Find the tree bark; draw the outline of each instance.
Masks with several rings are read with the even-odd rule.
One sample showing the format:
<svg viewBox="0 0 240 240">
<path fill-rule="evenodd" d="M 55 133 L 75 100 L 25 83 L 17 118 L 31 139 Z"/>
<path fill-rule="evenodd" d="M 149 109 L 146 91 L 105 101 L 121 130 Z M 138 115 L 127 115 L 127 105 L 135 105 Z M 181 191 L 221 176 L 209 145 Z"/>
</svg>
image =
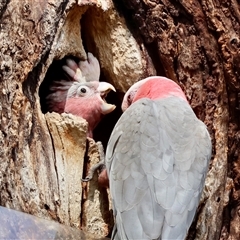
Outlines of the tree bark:
<svg viewBox="0 0 240 240">
<path fill-rule="evenodd" d="M 83 61 L 88 51 L 92 52 L 100 61 L 102 73 L 100 79 L 114 84 L 118 91 L 123 93 L 131 84 L 141 78 L 156 73 L 144 46 L 140 47 L 126 25 L 124 18 L 118 14 L 111 1 L 78 1 L 72 0 L 68 1 L 50 0 L 41 1 L 23 0 L 20 5 L 18 0 L 9 0 L 0 2 L 0 40 L 1 44 L 0 53 L 0 67 L 1 71 L 0 92 L 1 103 L 0 114 L 1 123 L 0 140 L 1 144 L 0 157 L 0 205 L 27 213 L 46 219 L 54 220 L 69 226 L 81 229 L 98 237 L 103 237 L 110 234 L 113 224 L 113 220 L 109 202 L 108 192 L 100 188 L 97 183 L 96 177 L 89 183 L 82 183 L 81 178 L 85 177 L 89 168 L 99 160 L 99 154 L 94 140 L 86 138 L 87 122 L 79 117 L 68 114 L 47 113 L 45 97 L 51 81 L 64 79 L 61 66 L 68 55 Z M 94 134 L 94 139 L 102 141 L 105 147 L 112 128 L 120 114 L 120 109 L 104 120 Z M 116 95 L 112 95 L 113 102 L 120 102 L 120 98 Z"/>
<path fill-rule="evenodd" d="M 240 42 L 239 38 L 240 30 L 240 10 L 239 1 L 197 1 L 177 0 L 155 1 L 143 0 L 137 1 L 133 0 L 125 1 L 123 5 L 118 6 L 135 25 L 131 25 L 134 30 L 138 28 L 144 40 L 145 46 L 152 54 L 152 58 L 158 74 L 167 76 L 179 83 L 184 90 L 192 107 L 200 119 L 206 123 L 211 135 L 213 146 L 213 153 L 204 191 L 197 215 L 187 239 L 240 239 L 239 222 L 239 155 L 238 151 L 239 145 L 239 111 L 240 57 Z"/>
<path fill-rule="evenodd" d="M 85 177 L 90 166 L 99 159 L 95 141 L 102 141 L 105 148 L 109 136 L 114 125 L 121 113 L 119 106 L 124 92 L 135 82 L 145 77 L 156 74 L 165 76 L 174 80 L 182 87 L 192 107 L 200 119 L 205 122 L 211 135 L 213 146 L 213 154 L 202 199 L 187 239 L 240 239 L 239 223 L 239 178 L 240 174 L 239 143 L 239 134 L 240 44 L 240 3 L 236 0 L 227 1 L 169 0 L 156 1 L 138 0 L 106 1 L 102 0 L 82 1 L 47 0 L 41 1 L 23 0 L 20 5 L 18 0 L 8 0 L 0 2 L 0 101 L 0 145 L 0 205 L 25 212 L 40 217 L 57 221 L 102 237 L 110 235 L 113 223 L 108 193 L 98 186 L 96 176 L 91 183 L 82 183 L 80 178 Z M 99 60 L 101 67 L 101 80 L 113 83 L 118 93 L 110 95 L 108 99 L 118 105 L 117 110 L 105 118 L 94 132 L 94 140 L 86 138 L 87 122 L 81 118 L 68 114 L 47 113 L 44 98 L 50 81 L 64 77 L 61 71 L 61 65 L 66 56 L 72 56 L 79 59 L 85 59 L 88 51 L 92 52 Z"/>
</svg>

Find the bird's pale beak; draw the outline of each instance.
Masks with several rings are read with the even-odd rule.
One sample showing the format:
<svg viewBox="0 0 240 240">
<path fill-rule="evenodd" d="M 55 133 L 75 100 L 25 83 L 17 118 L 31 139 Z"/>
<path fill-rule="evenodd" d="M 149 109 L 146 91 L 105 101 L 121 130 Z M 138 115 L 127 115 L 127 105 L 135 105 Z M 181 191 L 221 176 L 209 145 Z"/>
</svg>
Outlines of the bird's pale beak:
<svg viewBox="0 0 240 240">
<path fill-rule="evenodd" d="M 116 90 L 113 85 L 109 84 L 111 83 L 103 82 L 99 82 L 99 85 L 97 90 L 99 91 L 102 97 L 104 97 L 106 95 L 112 90 L 115 92 L 116 92 Z"/>
<path fill-rule="evenodd" d="M 99 91 L 102 101 L 101 109 L 101 113 L 105 115 L 113 111 L 116 107 L 115 105 L 107 103 L 105 100 L 106 97 L 108 93 L 112 90 L 115 92 L 116 92 L 116 90 L 113 85 L 110 84 L 106 82 L 99 82 L 99 85 L 97 89 Z"/>
</svg>

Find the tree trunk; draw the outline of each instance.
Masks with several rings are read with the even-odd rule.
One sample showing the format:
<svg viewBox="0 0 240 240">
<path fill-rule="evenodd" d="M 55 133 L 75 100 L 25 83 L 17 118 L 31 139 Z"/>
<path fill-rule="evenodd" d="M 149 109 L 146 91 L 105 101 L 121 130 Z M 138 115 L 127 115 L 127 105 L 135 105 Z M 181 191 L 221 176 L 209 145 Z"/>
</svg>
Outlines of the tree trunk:
<svg viewBox="0 0 240 240">
<path fill-rule="evenodd" d="M 213 154 L 202 199 L 199 207 L 197 216 L 189 232 L 188 239 L 240 239 L 239 198 L 239 156 L 238 152 L 239 144 L 239 101 L 240 73 L 240 10 L 239 1 L 234 0 L 228 1 L 190 1 L 186 0 L 146 1 L 125 0 L 123 5 L 118 4 L 120 8 L 134 25 L 130 25 L 134 31 L 138 28 L 144 40 L 144 44 L 150 53 L 157 70 L 157 74 L 164 75 L 178 82 L 184 90 L 192 107 L 200 119 L 206 123 L 211 135 L 213 146 Z"/>
<path fill-rule="evenodd" d="M 0 205 L 25 212 L 46 219 L 50 219 L 104 237 L 111 233 L 113 222 L 108 192 L 98 186 L 96 175 L 91 183 L 82 183 L 80 178 L 85 177 L 91 165 L 97 162 L 99 157 L 95 141 L 102 141 L 105 148 L 109 136 L 114 125 L 121 113 L 119 106 L 124 92 L 135 82 L 147 76 L 158 74 L 172 79 L 180 84 L 197 116 L 205 122 L 211 135 L 213 146 L 213 154 L 204 191 L 196 218 L 189 232 L 188 239 L 240 239 L 239 194 L 240 161 L 238 152 L 239 144 L 239 125 L 240 49 L 240 5 L 238 0 L 227 1 L 167 0 L 159 1 L 139 0 L 107 1 L 103 0 L 79 1 L 71 0 L 67 1 L 51 0 L 40 1 L 24 0 L 20 5 L 18 0 L 7 0 L 0 3 L 0 88 L 1 92 L 0 119 L 0 141 L 2 147 L 0 151 Z M 108 99 L 118 106 L 116 111 L 108 115 L 99 125 L 94 133 L 94 140 L 86 138 L 87 122 L 79 117 L 68 114 L 47 113 L 45 99 L 48 86 L 52 80 L 65 78 L 60 68 L 67 55 L 80 59 L 86 59 L 86 52 L 92 52 L 99 60 L 101 67 L 101 80 L 112 83 L 117 90 L 117 94 L 111 94 Z"/>
<path fill-rule="evenodd" d="M 0 92 L 1 104 L 0 113 L 1 124 L 0 139 L 1 143 L 0 158 L 0 205 L 25 212 L 46 219 L 54 220 L 73 227 L 82 229 L 86 232 L 102 237 L 109 235 L 114 224 L 109 202 L 108 192 L 98 186 L 96 175 L 91 183 L 83 183 L 80 179 L 86 176 L 89 168 L 100 159 L 95 140 L 86 138 L 87 122 L 79 117 L 68 114 L 47 113 L 45 97 L 51 81 L 64 79 L 61 69 L 64 60 L 68 55 L 80 59 L 86 59 L 86 52 L 91 52 L 99 59 L 102 71 L 101 80 L 113 83 L 116 87 L 120 95 L 134 82 L 141 78 L 156 73 L 144 46 L 140 47 L 126 26 L 124 18 L 119 15 L 111 1 L 81 1 L 77 4 L 75 0 L 66 1 L 52 0 L 41 1 L 23 0 L 20 5 L 19 0 L 9 0 L 0 2 L 0 34 L 1 52 L 0 67 L 1 71 Z M 102 141 L 105 146 L 115 122 L 121 113 L 119 108 L 102 122 L 94 134 L 94 139 Z M 109 97 L 119 105 L 121 100 L 115 94 Z M 124 81 L 127 75 L 129 80 Z"/>
</svg>

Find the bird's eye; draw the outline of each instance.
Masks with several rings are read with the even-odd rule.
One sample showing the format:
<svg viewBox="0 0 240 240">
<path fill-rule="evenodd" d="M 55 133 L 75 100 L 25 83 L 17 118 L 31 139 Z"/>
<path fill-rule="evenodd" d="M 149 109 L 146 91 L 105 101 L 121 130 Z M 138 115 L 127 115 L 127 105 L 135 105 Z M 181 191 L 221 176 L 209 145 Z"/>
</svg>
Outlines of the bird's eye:
<svg viewBox="0 0 240 240">
<path fill-rule="evenodd" d="M 86 93 L 86 88 L 82 88 L 80 89 L 81 93 Z"/>
<path fill-rule="evenodd" d="M 127 101 L 129 105 L 130 105 L 132 101 L 132 97 L 130 93 L 127 97 Z"/>
<path fill-rule="evenodd" d="M 89 94 L 90 89 L 88 88 L 90 87 L 84 86 L 79 86 L 77 90 L 77 95 L 80 97 L 84 97 Z"/>
</svg>

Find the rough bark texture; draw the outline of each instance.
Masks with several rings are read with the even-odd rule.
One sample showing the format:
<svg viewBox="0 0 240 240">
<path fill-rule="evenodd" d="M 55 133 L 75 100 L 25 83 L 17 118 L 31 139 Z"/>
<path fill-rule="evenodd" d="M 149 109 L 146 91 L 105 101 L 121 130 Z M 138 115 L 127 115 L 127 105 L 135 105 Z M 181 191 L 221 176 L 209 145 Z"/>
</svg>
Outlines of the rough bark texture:
<svg viewBox="0 0 240 240">
<path fill-rule="evenodd" d="M 206 123 L 211 134 L 213 146 L 213 155 L 202 199 L 196 219 L 189 233 L 188 239 L 239 239 L 239 216 L 238 212 L 239 204 L 239 183 L 238 178 L 239 174 L 238 159 L 239 136 L 238 104 L 240 57 L 240 45 L 239 38 L 240 28 L 239 1 L 189 1 L 185 0 L 173 1 L 169 0 L 163 1 L 139 1 L 124 1 L 125 5 L 124 11 L 128 10 L 128 15 L 139 29 L 145 42 L 146 48 L 150 50 L 154 48 L 156 52 L 154 66 L 161 64 L 161 68 L 157 68 L 159 74 L 163 74 L 179 83 L 185 91 L 191 105 L 199 117 Z"/>
<path fill-rule="evenodd" d="M 98 161 L 98 152 L 94 141 L 86 138 L 87 123 L 78 117 L 67 114 L 44 113 L 44 96 L 49 81 L 62 78 L 60 71 L 61 59 L 71 55 L 79 59 L 85 59 L 88 51 L 92 52 L 100 61 L 101 69 L 101 80 L 108 81 L 116 87 L 118 93 L 112 95 L 108 98 L 119 105 L 123 93 L 135 82 L 147 76 L 156 74 L 168 77 L 179 83 L 184 90 L 192 107 L 201 120 L 206 123 L 211 134 L 213 146 L 213 155 L 202 199 L 197 216 L 190 230 L 188 239 L 240 239 L 239 198 L 240 160 L 238 150 L 240 146 L 239 114 L 240 64 L 240 3 L 236 0 L 227 1 L 169 0 L 156 1 L 144 0 L 107 1 L 103 0 L 72 0 L 68 1 L 50 0 L 39 1 L 23 0 L 20 5 L 18 0 L 6 0 L 0 2 L 0 127 L 0 205 L 32 214 L 47 219 L 51 219 L 75 227 L 102 237 L 110 234 L 113 223 L 107 191 L 99 188 L 95 177 L 92 183 L 81 183 L 81 179 L 92 164 Z M 120 113 L 119 109 L 106 117 L 95 132 L 94 139 L 103 141 L 105 147 L 112 128 Z"/>
<path fill-rule="evenodd" d="M 124 18 L 118 14 L 111 1 L 64 1 L 54 0 L 38 1 L 24 0 L 20 5 L 18 0 L 9 0 L 0 2 L 0 19 L 1 27 L 0 35 L 1 49 L 0 58 L 1 80 L 0 84 L 1 96 L 1 124 L 0 139 L 1 143 L 0 158 L 0 184 L 1 188 L 0 201 L 1 205 L 47 219 L 51 219 L 70 226 L 80 228 L 99 237 L 107 236 L 110 232 L 113 224 L 107 191 L 99 189 L 95 177 L 92 183 L 81 183 L 81 179 L 93 163 L 98 161 L 98 152 L 94 141 L 86 138 L 87 123 L 78 117 L 67 114 L 46 113 L 44 98 L 49 81 L 64 78 L 61 74 L 61 59 L 67 56 L 71 56 L 85 60 L 87 51 L 92 52 L 100 61 L 102 72 L 101 79 L 113 83 L 119 92 L 124 92 L 134 82 L 150 74 L 154 74 L 155 70 L 144 46 L 139 45 L 127 27 Z M 116 119 L 121 113 L 116 111 L 113 122 L 109 117 L 110 124 L 103 124 L 96 134 L 105 145 Z M 112 100 L 120 102 L 113 99 L 118 97 L 113 95 Z"/>
</svg>

